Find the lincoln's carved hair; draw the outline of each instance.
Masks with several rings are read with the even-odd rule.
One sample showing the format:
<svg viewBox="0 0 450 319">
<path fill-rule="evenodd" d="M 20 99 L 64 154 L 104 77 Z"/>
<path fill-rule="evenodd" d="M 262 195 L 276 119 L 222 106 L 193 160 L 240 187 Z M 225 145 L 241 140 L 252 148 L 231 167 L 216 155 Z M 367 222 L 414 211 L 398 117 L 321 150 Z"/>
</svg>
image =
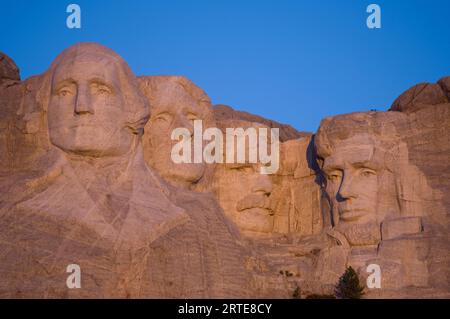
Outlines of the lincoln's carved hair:
<svg viewBox="0 0 450 319">
<path fill-rule="evenodd" d="M 51 90 L 54 73 L 58 66 L 65 60 L 73 60 L 78 58 L 91 59 L 98 62 L 106 60 L 118 70 L 119 80 L 124 98 L 124 110 L 127 114 L 125 121 L 125 125 L 135 134 L 142 135 L 145 124 L 148 120 L 150 114 L 148 102 L 141 93 L 136 77 L 131 70 L 126 62 L 120 56 L 110 49 L 96 43 L 85 42 L 76 44 L 64 50 L 52 63 L 49 69 L 44 73 L 42 84 L 37 94 L 37 100 L 41 107 L 46 113 L 51 95 Z"/>
<path fill-rule="evenodd" d="M 374 160 L 389 170 L 394 171 L 393 162 L 398 155 L 397 149 L 401 139 L 401 135 L 397 132 L 396 125 L 407 120 L 404 114 L 396 112 L 366 112 L 364 113 L 354 113 L 324 118 L 321 123 L 320 127 L 314 139 L 319 165 L 321 167 L 324 159 L 332 155 L 334 151 L 342 142 L 351 138 L 357 135 L 368 135 L 368 141 L 371 141 L 375 147 Z"/>
</svg>

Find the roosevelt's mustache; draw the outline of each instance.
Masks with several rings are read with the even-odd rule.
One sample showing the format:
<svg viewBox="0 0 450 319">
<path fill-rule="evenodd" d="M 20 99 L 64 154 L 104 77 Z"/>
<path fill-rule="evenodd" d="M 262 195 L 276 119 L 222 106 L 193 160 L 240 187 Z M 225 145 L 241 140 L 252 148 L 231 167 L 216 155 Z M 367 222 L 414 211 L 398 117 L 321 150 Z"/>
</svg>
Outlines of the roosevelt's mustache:
<svg viewBox="0 0 450 319">
<path fill-rule="evenodd" d="M 255 208 L 262 208 L 267 209 L 271 211 L 269 197 L 263 194 L 250 194 L 245 197 L 237 202 L 236 207 L 237 211 L 241 211 L 246 209 Z"/>
</svg>

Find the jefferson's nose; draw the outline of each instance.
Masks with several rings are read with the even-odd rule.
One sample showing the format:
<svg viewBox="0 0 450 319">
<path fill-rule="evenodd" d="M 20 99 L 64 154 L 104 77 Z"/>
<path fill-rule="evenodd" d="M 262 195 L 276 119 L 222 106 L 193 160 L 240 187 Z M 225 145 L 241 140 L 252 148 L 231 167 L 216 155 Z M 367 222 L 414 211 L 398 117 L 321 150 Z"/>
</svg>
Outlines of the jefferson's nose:
<svg viewBox="0 0 450 319">
<path fill-rule="evenodd" d="M 348 199 L 357 197 L 357 193 L 354 188 L 353 177 L 349 174 L 344 172 L 339 190 L 338 195 L 342 200 L 346 200 Z"/>
<path fill-rule="evenodd" d="M 91 105 L 89 95 L 86 89 L 84 89 L 81 87 L 79 87 L 76 98 L 74 113 L 78 115 L 87 114 L 94 114 L 94 111 Z"/>
<path fill-rule="evenodd" d="M 173 124 L 174 127 L 177 128 L 185 128 L 189 130 L 191 134 L 192 137 L 194 133 L 194 130 L 193 123 L 183 116 L 177 116 Z"/>
</svg>

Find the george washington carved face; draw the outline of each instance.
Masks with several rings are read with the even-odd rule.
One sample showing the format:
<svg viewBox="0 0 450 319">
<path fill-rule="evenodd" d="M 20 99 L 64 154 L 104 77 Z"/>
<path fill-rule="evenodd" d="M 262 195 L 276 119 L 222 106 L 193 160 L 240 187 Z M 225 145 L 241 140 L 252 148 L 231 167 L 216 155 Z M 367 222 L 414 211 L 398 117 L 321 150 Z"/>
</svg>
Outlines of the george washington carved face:
<svg viewBox="0 0 450 319">
<path fill-rule="evenodd" d="M 90 156 L 115 156 L 123 154 L 130 150 L 134 136 L 139 128 L 138 121 L 146 118 L 146 109 L 144 103 L 139 100 L 136 86 L 131 85 L 135 80 L 124 61 L 110 50 L 99 45 L 89 44 L 80 44 L 68 49 L 61 54 L 53 65 L 50 71 L 50 95 L 48 99 L 48 118 L 49 136 L 52 144 L 66 152 Z"/>
</svg>

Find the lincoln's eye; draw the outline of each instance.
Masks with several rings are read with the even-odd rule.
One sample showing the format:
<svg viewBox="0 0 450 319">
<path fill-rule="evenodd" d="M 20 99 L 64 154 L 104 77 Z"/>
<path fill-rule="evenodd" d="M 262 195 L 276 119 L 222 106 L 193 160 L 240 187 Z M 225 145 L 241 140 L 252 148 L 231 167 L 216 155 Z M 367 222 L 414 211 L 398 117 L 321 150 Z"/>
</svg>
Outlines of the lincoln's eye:
<svg viewBox="0 0 450 319">
<path fill-rule="evenodd" d="M 377 175 L 377 172 L 372 169 L 368 168 L 362 168 L 360 171 L 360 175 L 363 177 L 369 177 Z"/>
<path fill-rule="evenodd" d="M 376 175 L 376 172 L 374 170 L 370 169 L 362 169 L 361 172 L 361 176 L 366 177 L 370 177 Z"/>
<path fill-rule="evenodd" d="M 333 182 L 339 181 L 341 177 L 341 174 L 340 174 L 336 172 L 337 173 L 331 173 L 327 174 L 327 179 Z"/>
</svg>

